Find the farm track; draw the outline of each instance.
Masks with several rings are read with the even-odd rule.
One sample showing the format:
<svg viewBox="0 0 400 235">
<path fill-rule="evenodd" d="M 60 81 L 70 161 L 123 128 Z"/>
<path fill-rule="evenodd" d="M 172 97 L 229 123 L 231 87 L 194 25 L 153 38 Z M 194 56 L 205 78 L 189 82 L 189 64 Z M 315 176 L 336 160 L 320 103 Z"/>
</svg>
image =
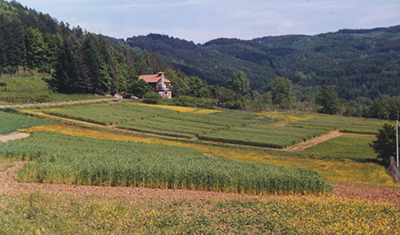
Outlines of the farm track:
<svg viewBox="0 0 400 235">
<path fill-rule="evenodd" d="M 26 138 L 30 136 L 30 134 L 24 133 L 12 133 L 8 135 L 0 135 L 0 142 L 4 142 L 20 139 Z"/>
<path fill-rule="evenodd" d="M 297 144 L 289 147 L 284 150 L 289 151 L 301 151 L 310 147 L 314 146 L 318 144 L 326 141 L 340 136 L 344 134 L 345 133 L 342 133 L 338 130 L 334 130 L 325 135 L 322 135 L 306 141 Z"/>
<path fill-rule="evenodd" d="M 135 187 L 124 187 L 90 186 L 56 184 L 20 183 L 16 181 L 17 177 L 17 171 L 23 167 L 24 162 L 0 163 L 0 195 L 12 195 L 34 193 L 41 193 L 51 195 L 67 195 L 92 196 L 109 198 L 114 197 L 122 197 L 131 198 L 137 200 L 142 200 L 153 199 L 166 201 L 185 200 L 195 201 L 208 200 L 263 200 L 278 199 L 282 196 L 262 196 L 204 191 L 165 189 L 155 189 Z M 342 198 L 366 200 L 372 202 L 382 201 L 400 205 L 400 189 L 380 187 L 363 186 L 359 186 L 348 184 L 334 183 L 333 197 Z"/>
<path fill-rule="evenodd" d="M 67 101 L 52 103 L 44 103 L 30 104 L 12 105 L 0 105 L 0 108 L 21 108 L 34 107 L 51 106 L 55 106 L 73 104 L 92 103 L 108 101 L 112 101 L 114 99 L 112 98 L 105 98 L 103 99 L 95 99 L 85 100 L 71 101 Z"/>
</svg>

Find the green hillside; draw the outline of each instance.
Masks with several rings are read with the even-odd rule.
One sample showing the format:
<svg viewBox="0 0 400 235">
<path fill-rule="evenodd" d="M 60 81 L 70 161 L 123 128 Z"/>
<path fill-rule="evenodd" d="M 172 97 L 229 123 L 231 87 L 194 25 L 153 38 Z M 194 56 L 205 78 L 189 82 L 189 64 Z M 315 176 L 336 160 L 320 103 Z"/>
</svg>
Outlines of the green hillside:
<svg viewBox="0 0 400 235">
<path fill-rule="evenodd" d="M 4 78 L 17 77 L 33 77 L 38 74 L 47 74 L 47 82 L 52 92 L 69 93 L 110 94 L 121 92 L 126 92 L 130 87 L 133 78 L 141 74 L 154 73 L 171 67 L 154 55 L 147 53 L 137 53 L 132 49 L 122 45 L 116 39 L 113 46 L 106 36 L 89 33 L 78 26 L 71 28 L 68 23 L 60 22 L 48 15 L 26 7 L 15 1 L 7 2 L 0 0 L 0 84 L 10 86 L 6 90 L 14 89 L 9 81 L 4 80 Z M 16 92 L 25 92 L 25 87 L 21 90 Z M 48 92 L 41 88 L 39 92 Z"/>
<path fill-rule="evenodd" d="M 388 28 L 380 28 L 368 30 L 343 30 L 333 33 L 320 34 L 315 36 L 293 35 L 260 38 L 252 40 L 226 39 L 216 39 L 203 44 L 199 44 L 163 35 L 151 34 L 147 36 L 132 37 L 127 39 L 127 44 L 143 51 L 155 53 L 166 62 L 190 76 L 195 75 L 204 79 L 210 84 L 226 85 L 228 79 L 235 70 L 243 70 L 250 80 L 252 89 L 262 92 L 270 90 L 268 84 L 278 75 L 289 79 L 295 84 L 295 88 L 303 93 L 314 87 L 320 88 L 324 85 L 333 85 L 341 98 L 349 100 L 362 96 L 374 99 L 384 94 L 395 96 L 400 86 L 399 76 L 400 72 L 400 25 Z M 303 97 L 312 97 L 316 94 L 311 92 Z"/>
</svg>

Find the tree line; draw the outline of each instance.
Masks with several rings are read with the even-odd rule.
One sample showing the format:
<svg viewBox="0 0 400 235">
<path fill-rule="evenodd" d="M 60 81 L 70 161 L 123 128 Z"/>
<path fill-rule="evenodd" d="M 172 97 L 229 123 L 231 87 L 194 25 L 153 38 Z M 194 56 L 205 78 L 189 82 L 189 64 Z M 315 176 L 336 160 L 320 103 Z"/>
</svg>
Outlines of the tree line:
<svg viewBox="0 0 400 235">
<path fill-rule="evenodd" d="M 112 45 L 106 37 L 87 32 L 78 27 L 70 28 L 69 23 L 59 22 L 46 14 L 38 13 L 34 10 L 29 9 L 14 1 L 9 3 L 0 0 L 0 74 L 16 73 L 20 70 L 51 74 L 53 79 L 48 81 L 55 91 L 66 93 L 91 93 L 104 94 L 109 93 L 113 94 L 118 92 L 124 93 L 131 89 L 133 78 L 143 74 L 148 74 L 163 70 L 170 67 L 156 56 L 148 53 L 137 53 L 127 46 Z"/>
</svg>

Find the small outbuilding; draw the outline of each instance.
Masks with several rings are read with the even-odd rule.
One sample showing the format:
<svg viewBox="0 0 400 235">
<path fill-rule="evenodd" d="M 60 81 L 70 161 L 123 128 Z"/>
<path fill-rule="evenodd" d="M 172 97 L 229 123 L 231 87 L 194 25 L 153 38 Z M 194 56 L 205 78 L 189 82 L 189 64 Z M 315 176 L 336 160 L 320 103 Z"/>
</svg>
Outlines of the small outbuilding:
<svg viewBox="0 0 400 235">
<path fill-rule="evenodd" d="M 153 91 L 158 93 L 161 97 L 171 99 L 172 97 L 172 90 L 170 86 L 171 85 L 171 81 L 165 78 L 165 76 L 164 72 L 159 72 L 156 74 L 144 75 L 140 75 L 138 79 L 142 79 L 148 83 L 153 89 Z"/>
</svg>

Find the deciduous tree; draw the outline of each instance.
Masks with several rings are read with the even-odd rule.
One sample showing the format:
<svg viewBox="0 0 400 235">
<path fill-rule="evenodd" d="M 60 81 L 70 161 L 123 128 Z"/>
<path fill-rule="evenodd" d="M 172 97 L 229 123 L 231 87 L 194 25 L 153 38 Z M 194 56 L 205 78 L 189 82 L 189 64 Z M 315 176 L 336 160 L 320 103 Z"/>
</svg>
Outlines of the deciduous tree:
<svg viewBox="0 0 400 235">
<path fill-rule="evenodd" d="M 138 79 L 138 80 L 133 81 L 130 89 L 129 92 L 136 96 L 142 96 L 147 93 L 152 91 L 153 89 L 147 82 L 142 79 Z"/>
<path fill-rule="evenodd" d="M 285 109 L 289 109 L 293 108 L 293 103 L 294 105 L 296 97 L 295 99 L 294 93 L 292 87 L 292 82 L 288 79 L 281 77 L 277 76 L 274 81 L 269 84 L 271 89 L 271 96 L 273 104 L 278 105 L 280 109 L 281 108 Z"/>
<path fill-rule="evenodd" d="M 338 113 L 340 110 L 340 102 L 337 94 L 333 86 L 324 86 L 320 91 L 320 92 L 317 97 L 316 102 L 321 105 L 322 105 L 322 109 L 318 110 L 322 113 L 330 114 L 332 115 Z"/>
<path fill-rule="evenodd" d="M 396 131 L 394 126 L 386 123 L 379 129 L 379 133 L 376 135 L 377 139 L 373 141 L 370 145 L 373 149 L 376 154 L 377 154 L 377 158 L 379 158 L 385 161 L 386 162 L 390 162 L 391 157 L 394 157 L 396 154 Z"/>
<path fill-rule="evenodd" d="M 243 97 L 247 96 L 249 94 L 250 90 L 250 82 L 246 75 L 243 71 L 239 70 L 232 75 L 231 79 L 228 83 L 228 87 Z"/>
</svg>

